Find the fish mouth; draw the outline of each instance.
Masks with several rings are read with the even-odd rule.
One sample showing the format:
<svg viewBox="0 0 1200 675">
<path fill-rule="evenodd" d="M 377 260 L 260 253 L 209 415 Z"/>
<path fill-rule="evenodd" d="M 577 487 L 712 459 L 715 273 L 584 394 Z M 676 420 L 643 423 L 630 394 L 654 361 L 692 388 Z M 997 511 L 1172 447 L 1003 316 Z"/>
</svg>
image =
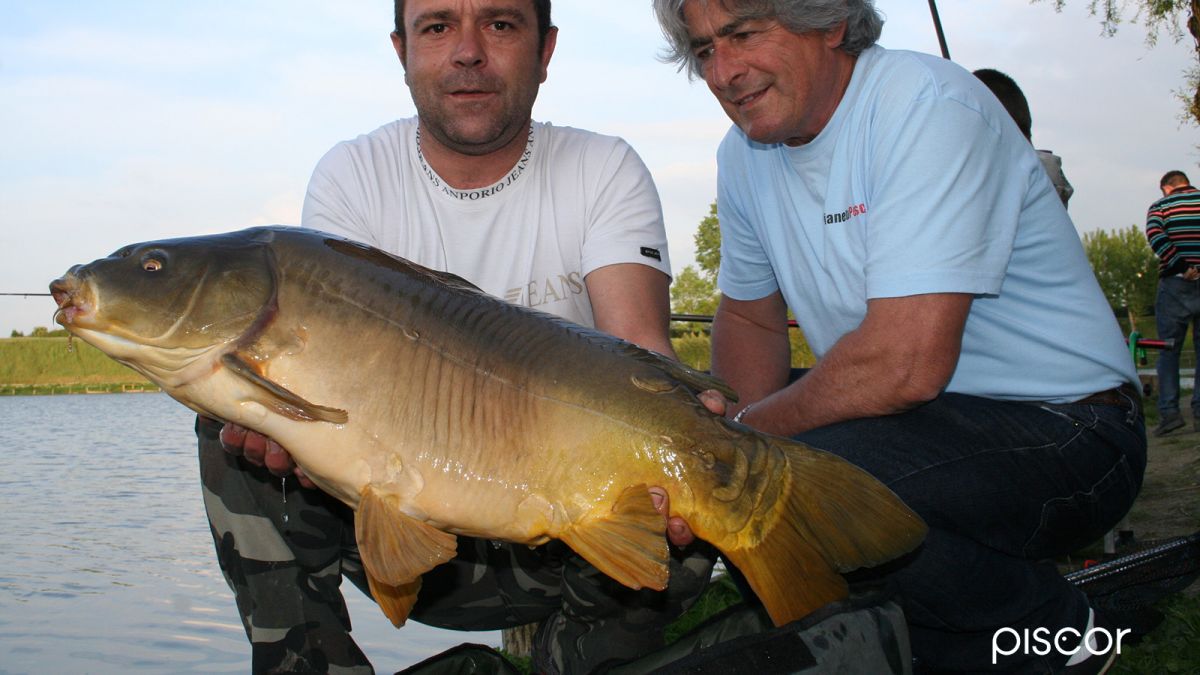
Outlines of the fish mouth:
<svg viewBox="0 0 1200 675">
<path fill-rule="evenodd" d="M 57 306 L 53 320 L 64 327 L 69 329 L 78 324 L 93 313 L 92 303 L 85 297 L 84 288 L 78 277 L 73 274 L 68 274 L 50 283 L 50 292 Z"/>
</svg>

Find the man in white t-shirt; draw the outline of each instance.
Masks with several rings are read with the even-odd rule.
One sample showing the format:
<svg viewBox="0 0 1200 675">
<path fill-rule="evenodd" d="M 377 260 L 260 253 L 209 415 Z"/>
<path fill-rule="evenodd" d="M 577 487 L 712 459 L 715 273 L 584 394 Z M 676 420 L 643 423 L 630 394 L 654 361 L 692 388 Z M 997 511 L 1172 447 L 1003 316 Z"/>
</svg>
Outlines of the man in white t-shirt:
<svg viewBox="0 0 1200 675">
<path fill-rule="evenodd" d="M 723 240 L 718 283 L 723 295 L 713 325 L 713 370 L 741 395 L 734 418 L 763 431 L 790 436 L 848 459 L 889 485 L 930 527 L 921 548 L 885 571 L 903 603 L 917 672 L 1101 672 L 1119 650 L 1119 630 L 1090 608 L 1088 598 L 1060 575 L 1052 560 L 1097 540 L 1125 514 L 1140 488 L 1147 452 L 1139 383 L 1116 320 L 1090 269 L 1077 233 L 1034 149 L 980 81 L 950 60 L 877 46 L 883 23 L 871 0 L 653 0 L 673 60 L 704 79 L 734 125 L 718 149 L 718 209 Z M 801 378 L 790 380 L 787 310 L 791 309 L 819 361 Z M 1054 635 L 1055 645 L 1021 643 L 1017 635 Z"/>
<path fill-rule="evenodd" d="M 674 357 L 668 337 L 670 268 L 659 200 L 648 171 L 634 151 L 620 139 L 530 120 L 539 84 L 544 81 L 556 38 L 547 0 L 397 0 L 394 40 L 419 117 L 394 122 L 331 149 L 315 168 L 304 203 L 302 225 L 347 236 L 433 268 L 458 274 L 495 296 L 564 317 Z M 343 574 L 366 591 L 349 508 L 312 487 L 281 446 L 246 430 L 201 419 L 198 424 L 204 497 L 221 566 L 234 593 L 252 646 L 254 672 L 371 672 L 371 665 L 350 636 L 350 622 L 339 588 Z M 603 575 L 557 541 L 535 548 L 462 538 L 457 558 L 425 575 L 413 620 L 450 628 L 482 631 L 542 621 L 533 652 L 538 672 L 591 672 L 661 647 L 663 628 L 694 600 L 707 582 L 714 556 L 704 544 L 674 550 L 666 592 L 628 590 Z M 678 533 L 683 523 L 672 518 L 667 532 Z"/>
</svg>

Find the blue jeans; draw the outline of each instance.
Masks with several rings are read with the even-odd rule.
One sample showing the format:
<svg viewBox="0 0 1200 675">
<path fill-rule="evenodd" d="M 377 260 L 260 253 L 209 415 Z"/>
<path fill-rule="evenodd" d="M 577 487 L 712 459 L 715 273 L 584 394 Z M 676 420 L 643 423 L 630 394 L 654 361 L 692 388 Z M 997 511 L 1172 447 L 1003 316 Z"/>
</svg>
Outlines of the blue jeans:
<svg viewBox="0 0 1200 675">
<path fill-rule="evenodd" d="M 1195 342 L 1200 324 L 1200 281 L 1187 281 L 1180 277 L 1173 276 L 1160 279 L 1156 299 L 1156 323 L 1160 340 L 1175 340 L 1175 348 L 1162 350 L 1158 357 L 1156 366 L 1159 385 L 1158 408 L 1163 416 L 1179 414 L 1180 381 L 1179 366 L 1180 356 L 1189 325 L 1192 326 L 1194 344 L 1200 365 L 1200 342 Z M 1197 367 L 1191 404 L 1194 416 L 1200 419 L 1200 386 L 1200 367 Z"/>
<path fill-rule="evenodd" d="M 992 637 L 999 628 L 1048 628 L 1052 634 L 1067 626 L 1083 632 L 1089 610 L 1085 596 L 1063 578 L 1052 560 L 1100 539 L 1129 509 L 1140 488 L 1146 459 L 1145 424 L 1141 413 L 1114 405 L 1016 403 L 945 393 L 932 402 L 903 414 L 845 422 L 801 434 L 798 439 L 846 458 L 881 479 L 924 519 L 931 529 L 919 550 L 884 570 L 900 596 L 908 621 L 917 672 L 988 671 L 1047 673 L 1060 670 L 1067 657 L 1014 654 L 992 665 Z"/>
</svg>

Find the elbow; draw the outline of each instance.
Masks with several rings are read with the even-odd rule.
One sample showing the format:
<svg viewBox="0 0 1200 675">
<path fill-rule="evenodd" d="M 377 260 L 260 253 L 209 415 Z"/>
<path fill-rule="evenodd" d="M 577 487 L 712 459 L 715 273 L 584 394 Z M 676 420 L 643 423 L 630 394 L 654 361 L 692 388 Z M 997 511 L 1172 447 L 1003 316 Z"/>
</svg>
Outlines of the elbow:
<svg viewBox="0 0 1200 675">
<path fill-rule="evenodd" d="M 953 374 L 953 363 L 915 363 L 915 367 L 902 374 L 894 389 L 896 407 L 900 410 L 908 410 L 932 401 L 943 393 Z"/>
</svg>

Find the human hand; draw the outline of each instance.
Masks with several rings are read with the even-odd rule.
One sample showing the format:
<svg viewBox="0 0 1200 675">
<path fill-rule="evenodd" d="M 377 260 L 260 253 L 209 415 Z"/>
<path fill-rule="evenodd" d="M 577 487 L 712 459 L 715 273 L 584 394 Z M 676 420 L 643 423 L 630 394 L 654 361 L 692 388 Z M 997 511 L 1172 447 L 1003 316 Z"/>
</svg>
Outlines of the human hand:
<svg viewBox="0 0 1200 675">
<path fill-rule="evenodd" d="M 1190 267 L 1183 273 L 1183 278 L 1188 281 L 1193 281 L 1200 280 L 1200 270 L 1196 267 Z"/>
<path fill-rule="evenodd" d="M 721 416 L 725 416 L 728 408 L 728 403 L 724 396 L 718 391 L 714 389 L 710 389 L 702 391 L 698 394 L 698 398 L 703 405 L 712 413 Z"/>
<path fill-rule="evenodd" d="M 681 547 L 689 545 L 695 540 L 695 536 L 684 519 L 677 516 L 673 517 L 669 516 L 669 498 L 664 488 L 652 486 L 649 490 L 655 507 L 667 520 L 667 536 L 671 544 Z"/>
<path fill-rule="evenodd" d="M 241 456 L 253 465 L 267 468 L 272 474 L 283 477 L 294 475 L 303 487 L 310 488 L 317 487 L 300 467 L 296 465 L 289 452 L 275 441 L 253 431 L 232 423 L 227 423 L 222 427 L 219 438 L 224 449 L 231 454 Z"/>
</svg>

